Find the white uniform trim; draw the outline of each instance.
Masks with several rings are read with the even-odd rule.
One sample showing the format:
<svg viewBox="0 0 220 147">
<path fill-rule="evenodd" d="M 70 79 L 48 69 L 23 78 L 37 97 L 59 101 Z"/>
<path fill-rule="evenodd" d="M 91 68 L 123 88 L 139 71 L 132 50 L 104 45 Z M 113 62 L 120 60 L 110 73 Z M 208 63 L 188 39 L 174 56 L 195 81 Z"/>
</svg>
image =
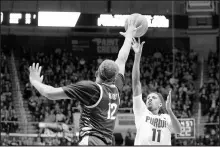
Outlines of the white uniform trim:
<svg viewBox="0 0 220 147">
<path fill-rule="evenodd" d="M 102 100 L 103 94 L 103 90 L 101 86 L 101 84 L 100 86 L 97 82 L 96 84 L 99 86 L 100 90 L 100 95 L 99 99 L 95 104 L 90 106 L 85 106 L 88 108 L 93 108 L 97 106 L 100 102 Z"/>
<path fill-rule="evenodd" d="M 114 87 L 112 88 L 117 87 L 113 84 L 109 85 L 104 83 L 101 84 L 111 87 Z"/>
<path fill-rule="evenodd" d="M 83 138 L 79 143 L 78 145 L 83 145 L 88 146 L 89 144 L 89 136 L 87 136 L 83 137 Z"/>
<path fill-rule="evenodd" d="M 119 91 L 116 85 L 112 84 L 110 85 L 103 83 L 101 84 L 108 86 L 112 88 L 117 88 L 118 92 Z M 119 106 L 120 104 L 120 95 L 119 97 Z"/>
</svg>

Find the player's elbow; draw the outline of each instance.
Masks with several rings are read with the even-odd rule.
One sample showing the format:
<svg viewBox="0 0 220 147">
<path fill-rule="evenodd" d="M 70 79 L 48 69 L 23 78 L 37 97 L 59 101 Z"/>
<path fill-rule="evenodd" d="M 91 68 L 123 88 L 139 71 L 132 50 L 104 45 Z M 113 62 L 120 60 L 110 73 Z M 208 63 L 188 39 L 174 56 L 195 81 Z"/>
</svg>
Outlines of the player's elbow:
<svg viewBox="0 0 220 147">
<path fill-rule="evenodd" d="M 42 91 L 42 95 L 51 100 L 53 100 L 54 96 L 53 98 L 53 92 L 52 94 L 53 89 L 51 88 L 46 88 L 48 89 L 43 89 Z"/>
<path fill-rule="evenodd" d="M 132 88 L 135 89 L 136 87 L 140 87 L 141 85 L 140 80 L 135 78 L 133 79 L 132 80 Z"/>
<path fill-rule="evenodd" d="M 55 97 L 53 97 L 51 93 L 48 92 L 43 95 L 50 100 L 56 100 Z"/>
<path fill-rule="evenodd" d="M 139 79 L 136 77 L 132 77 L 132 85 L 135 86 L 139 84 Z"/>
<path fill-rule="evenodd" d="M 133 68 L 132 71 L 132 83 L 138 84 L 140 81 L 140 73 L 137 68 Z"/>
<path fill-rule="evenodd" d="M 62 88 L 57 88 L 51 87 L 49 88 L 44 90 L 44 96 L 51 100 L 56 100 L 65 99 L 69 99 L 64 92 Z"/>
</svg>

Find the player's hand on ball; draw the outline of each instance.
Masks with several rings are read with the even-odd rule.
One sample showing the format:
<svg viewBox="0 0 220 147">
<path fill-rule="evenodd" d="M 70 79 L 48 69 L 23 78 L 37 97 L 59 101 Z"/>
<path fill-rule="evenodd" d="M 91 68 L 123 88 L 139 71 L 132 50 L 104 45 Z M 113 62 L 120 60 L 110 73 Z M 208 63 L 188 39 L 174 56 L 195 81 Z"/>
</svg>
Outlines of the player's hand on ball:
<svg viewBox="0 0 220 147">
<path fill-rule="evenodd" d="M 136 27 L 137 25 L 137 21 L 136 21 L 133 19 L 129 19 L 128 22 L 128 28 L 126 32 L 121 32 L 119 33 L 125 37 L 134 37 L 134 35 L 135 35 L 137 30 L 143 26 Z"/>
<path fill-rule="evenodd" d="M 171 91 L 170 89 L 168 96 L 167 95 L 166 106 L 166 110 L 168 111 L 172 111 L 171 106 Z"/>
<path fill-rule="evenodd" d="M 134 50 L 135 54 L 141 54 L 142 53 L 142 49 L 145 42 L 143 41 L 141 44 L 140 42 L 140 38 L 138 38 L 138 43 L 135 38 L 132 38 L 132 49 Z"/>
<path fill-rule="evenodd" d="M 42 82 L 43 80 L 43 74 L 41 77 L 40 75 L 42 67 L 40 66 L 39 68 L 39 63 L 35 64 L 34 62 L 33 65 L 29 67 L 29 79 L 32 84 L 33 81 L 37 81 Z"/>
</svg>

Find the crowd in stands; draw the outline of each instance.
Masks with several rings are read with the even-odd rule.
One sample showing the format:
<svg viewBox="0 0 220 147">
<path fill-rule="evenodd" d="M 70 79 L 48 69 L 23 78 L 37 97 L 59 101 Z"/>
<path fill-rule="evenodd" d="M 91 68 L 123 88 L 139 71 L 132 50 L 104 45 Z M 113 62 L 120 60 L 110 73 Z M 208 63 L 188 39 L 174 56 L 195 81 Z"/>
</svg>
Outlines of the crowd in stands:
<svg viewBox="0 0 220 147">
<path fill-rule="evenodd" d="M 208 62 L 208 68 L 207 72 L 208 78 L 205 82 L 201 88 L 199 93 L 200 97 L 200 100 L 202 108 L 201 108 L 203 117 L 204 116 L 208 116 L 208 120 L 207 123 L 216 123 L 216 125 L 207 125 L 206 124 L 204 132 L 206 134 L 203 136 L 202 137 L 204 145 L 219 145 L 219 137 L 220 131 L 218 126 L 219 122 L 219 108 L 220 104 L 219 97 L 219 84 L 218 82 L 220 78 L 219 69 L 220 65 L 219 64 L 218 54 L 214 53 L 215 52 L 210 52 L 209 54 L 207 64 Z"/>
<path fill-rule="evenodd" d="M 77 137 L 74 137 L 71 143 L 64 138 L 59 138 L 57 137 L 53 138 L 37 137 L 15 137 L 7 135 L 1 137 L 1 145 L 4 146 L 36 146 L 60 146 L 58 145 L 67 146 L 76 146 L 77 144 Z"/>
<path fill-rule="evenodd" d="M 29 101 L 29 107 L 33 114 L 36 121 L 57 122 L 65 122 L 72 125 L 73 119 L 72 113 L 76 111 L 73 107 L 80 107 L 79 103 L 75 100 L 69 100 L 51 101 L 39 95 L 37 91 L 32 88 L 28 80 L 28 68 L 32 63 L 37 62 L 43 67 L 42 74 L 44 77 L 44 83 L 51 85 L 55 87 L 64 86 L 82 80 L 95 80 L 95 72 L 98 66 L 104 59 L 100 57 L 89 58 L 77 57 L 72 54 L 60 49 L 56 49 L 53 54 L 38 53 L 29 59 L 23 57 L 20 69 L 22 81 L 25 81 L 25 90 L 24 95 Z M 192 101 L 194 100 L 195 92 L 193 81 L 196 77 L 195 75 L 197 59 L 193 52 L 189 53 L 181 52 L 176 51 L 175 54 L 175 74 L 172 74 L 173 66 L 173 58 L 172 54 L 163 54 L 164 56 L 159 52 L 150 57 L 142 57 L 141 64 L 141 81 L 143 90 L 144 100 L 146 95 L 153 91 L 161 92 L 165 97 L 168 93 L 171 88 L 173 92 L 173 102 L 172 107 L 178 118 L 187 118 L 192 116 Z M 133 62 L 133 58 L 129 57 L 126 67 L 125 79 L 125 85 L 121 94 L 121 108 L 132 108 L 132 100 L 131 77 Z"/>
<path fill-rule="evenodd" d="M 34 121 L 39 122 L 64 122 L 72 126 L 74 120 L 73 113 L 80 111 L 80 103 L 75 100 L 66 100 L 52 101 L 42 96 L 30 85 L 28 77 L 28 69 L 31 64 L 38 62 L 42 67 L 43 65 L 42 75 L 44 75 L 44 83 L 57 87 L 64 86 L 82 80 L 95 80 L 95 72 L 98 66 L 104 59 L 100 57 L 78 57 L 71 53 L 70 53 L 63 49 L 56 49 L 53 54 L 48 54 L 41 52 L 31 56 L 29 55 L 23 57 L 20 64 L 19 71 L 21 80 L 25 86 L 24 97 L 29 102 L 29 108 L 32 113 Z M 188 53 L 181 51 L 173 50 L 175 61 L 173 63 L 173 53 L 163 53 L 157 52 L 151 56 L 143 56 L 141 62 L 140 70 L 143 95 L 144 101 L 147 94 L 153 91 L 161 92 L 165 98 L 171 88 L 172 90 L 172 108 L 175 114 L 179 118 L 188 118 L 192 116 L 193 104 L 195 97 L 195 89 L 193 81 L 196 80 L 197 70 L 197 56 L 195 52 L 191 51 Z M 216 109 L 219 105 L 218 90 L 218 83 L 219 75 L 217 75 L 218 65 L 217 57 L 214 53 L 210 53 L 208 61 L 209 69 L 209 81 L 203 85 L 200 91 L 201 101 L 206 104 L 202 107 L 208 108 L 203 110 L 208 110 L 203 113 L 209 115 L 209 122 L 216 122 L 218 117 Z M 72 143 L 63 138 L 43 138 L 21 137 L 17 138 L 7 136 L 2 138 L 2 143 L 6 145 L 74 145 L 77 139 Z M 5 117 L 9 112 L 14 112 L 11 99 L 11 92 L 8 91 L 11 85 L 7 67 L 6 64 L 6 59 L 5 62 L 1 62 L 1 76 L 3 79 L 2 83 L 6 83 L 2 89 L 6 92 L 1 93 L 1 104 L 3 111 L 1 115 L 1 120 L 13 120 Z M 206 135 L 192 140 L 175 140 L 173 136 L 172 143 L 174 145 L 208 145 L 217 143 L 218 138 L 219 128 L 206 128 Z M 132 99 L 131 78 L 133 62 L 133 57 L 130 56 L 126 65 L 125 85 L 121 94 L 121 108 L 132 108 Z M 119 145 L 133 145 L 135 133 L 128 132 L 124 140 L 118 142 L 116 137 L 115 143 Z M 107 57 L 105 58 L 115 59 L 115 57 Z M 39 133 L 44 133 L 41 129 Z M 3 59 L 6 57 L 2 54 Z M 2 122 L 1 125 L 5 125 Z"/>
<path fill-rule="evenodd" d="M 204 115 L 208 115 L 209 117 L 209 118 L 208 122 L 212 122 L 210 123 L 217 122 L 218 119 L 219 121 L 219 113 L 217 108 L 219 107 L 219 82 L 218 84 L 219 78 L 219 66 L 220 68 L 218 56 L 216 53 L 210 52 L 208 58 L 208 78 L 200 90 L 200 98 L 202 105 L 202 110 L 203 110 L 202 114 Z"/>
<path fill-rule="evenodd" d="M 192 109 L 192 102 L 194 99 L 195 94 L 195 90 L 193 82 L 196 78 L 195 73 L 197 60 L 196 56 L 192 54 L 193 52 L 189 55 L 189 53 L 175 51 L 175 64 L 173 65 L 173 56 L 172 53 L 163 53 L 163 57 L 160 52 L 156 52 L 153 56 L 146 57 L 142 56 L 141 65 L 140 67 L 142 88 L 144 101 L 145 101 L 148 94 L 153 91 L 158 91 L 163 95 L 165 99 L 168 94 L 169 90 L 172 89 L 172 107 L 175 113 L 178 118 L 186 118 L 191 117 Z M 125 76 L 126 82 L 123 93 L 121 103 L 122 107 L 132 107 L 132 102 L 131 95 L 132 97 L 131 80 L 132 69 L 133 63 L 133 59 L 128 60 Z M 173 74 L 173 66 L 175 66 L 174 74 Z"/>
<path fill-rule="evenodd" d="M 19 69 L 21 81 L 25 84 L 24 97 L 29 102 L 29 109 L 33 115 L 34 121 L 39 122 L 64 122 L 70 125 L 73 124 L 74 118 L 72 113 L 80 111 L 80 103 L 75 100 L 66 100 L 52 101 L 40 95 L 30 84 L 28 78 L 28 68 L 33 62 L 38 63 L 43 67 L 42 71 L 42 75 L 44 75 L 44 83 L 57 87 L 64 86 L 82 80 L 95 80 L 95 72 L 97 69 L 99 64 L 106 58 L 114 59 L 117 57 L 107 57 L 103 58 L 99 57 L 80 57 L 74 56 L 74 54 L 63 49 L 56 49 L 53 53 L 47 54 L 39 51 L 36 55 L 27 55 L 22 58 Z M 172 107 L 175 113 L 178 118 L 188 118 L 192 116 L 193 102 L 195 98 L 195 90 L 193 82 L 196 78 L 197 56 L 193 51 L 188 52 L 173 50 L 175 61 L 173 66 L 173 57 L 172 53 L 166 53 L 156 52 L 153 56 L 142 57 L 140 69 L 143 95 L 144 100 L 146 99 L 146 95 L 153 91 L 161 92 L 165 99 L 170 89 L 172 89 Z M 121 104 L 120 108 L 132 108 L 132 99 L 131 78 L 133 62 L 133 58 L 131 54 L 126 64 L 125 85 L 121 94 Z M 42 133 L 42 129 L 41 131 L 38 133 Z"/>
<path fill-rule="evenodd" d="M 12 95 L 12 87 L 11 78 L 9 73 L 9 69 L 7 57 L 5 53 L 5 52 L 2 51 L 1 54 L 1 84 L 0 88 L 1 94 L 0 92 L 1 100 L 1 105 L 0 109 L 1 113 L 1 132 L 16 132 L 16 131 L 18 128 L 18 124 L 11 122 L 7 122 L 10 121 L 16 121 L 18 120 L 15 109 L 14 110 Z"/>
</svg>

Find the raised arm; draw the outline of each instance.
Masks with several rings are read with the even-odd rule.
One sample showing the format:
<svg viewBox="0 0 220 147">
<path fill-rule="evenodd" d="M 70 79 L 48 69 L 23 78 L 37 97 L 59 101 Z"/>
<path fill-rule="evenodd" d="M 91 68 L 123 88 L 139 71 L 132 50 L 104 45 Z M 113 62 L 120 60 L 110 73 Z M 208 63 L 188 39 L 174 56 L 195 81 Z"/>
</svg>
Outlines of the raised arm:
<svg viewBox="0 0 220 147">
<path fill-rule="evenodd" d="M 33 63 L 33 64 L 29 69 L 30 73 L 29 78 L 31 83 L 40 93 L 42 95 L 46 97 L 51 100 L 70 99 L 74 99 L 78 100 L 83 104 L 86 106 L 92 107 L 97 103 L 99 99 L 102 94 L 102 90 L 101 86 L 91 81 L 82 81 L 77 83 L 62 87 L 56 88 L 42 83 L 43 79 L 43 76 L 40 76 L 41 68 L 38 64 Z"/>
<path fill-rule="evenodd" d="M 33 80 L 35 81 L 31 82 L 33 86 L 37 89 L 40 94 L 46 97 L 51 100 L 69 99 L 70 99 L 64 92 L 62 88 L 61 87 L 57 88 L 54 87 L 49 85 L 44 84 L 38 81 Z"/>
<path fill-rule="evenodd" d="M 138 41 L 139 39 L 138 44 L 134 38 L 132 43 L 133 43 L 132 47 L 135 53 L 134 66 L 133 64 L 132 75 L 132 82 L 133 100 L 133 110 L 136 117 L 139 116 L 141 116 L 144 111 L 145 113 L 147 109 L 142 99 L 142 89 L 140 79 L 140 63 L 142 51 L 143 46 L 144 42 L 143 41 L 140 45 L 140 39 L 139 37 Z"/>
<path fill-rule="evenodd" d="M 130 53 L 132 38 L 136 32 L 136 31 L 140 26 L 137 28 L 136 29 L 136 24 L 134 20 L 132 19 L 131 18 L 128 22 L 128 28 L 126 32 L 124 33 L 120 32 L 120 34 L 124 36 L 125 38 L 123 45 L 120 50 L 118 54 L 118 56 L 115 62 L 118 65 L 119 69 L 119 74 L 120 72 L 123 76 L 124 75 L 125 69 L 125 65 L 128 58 L 129 53 Z"/>
<path fill-rule="evenodd" d="M 171 108 L 171 91 L 169 91 L 169 92 L 166 103 L 166 108 L 170 117 L 169 127 L 170 127 L 172 132 L 175 133 L 180 133 L 181 131 L 181 125 L 177 118 L 174 114 Z"/>
<path fill-rule="evenodd" d="M 133 39 L 133 40 L 132 44 L 133 43 L 132 47 L 135 52 L 135 56 L 132 72 L 132 83 L 133 97 L 134 97 L 138 96 L 142 94 L 140 79 L 140 63 L 142 51 L 142 49 L 144 42 L 141 43 L 143 44 L 137 43 L 135 39 Z M 140 38 L 139 39 L 140 41 Z"/>
<path fill-rule="evenodd" d="M 48 98 L 48 99 L 55 100 L 64 99 L 68 99 L 70 98 L 66 95 L 61 87 L 60 88 L 56 88 L 49 85 L 44 84 L 42 83 L 43 79 L 43 74 L 41 77 L 40 75 L 42 67 L 40 65 L 40 68 L 38 62 L 37 64 L 33 63 L 33 65 L 29 67 L 29 73 L 30 71 L 29 77 L 30 83 L 37 89 L 40 94 Z"/>
</svg>

